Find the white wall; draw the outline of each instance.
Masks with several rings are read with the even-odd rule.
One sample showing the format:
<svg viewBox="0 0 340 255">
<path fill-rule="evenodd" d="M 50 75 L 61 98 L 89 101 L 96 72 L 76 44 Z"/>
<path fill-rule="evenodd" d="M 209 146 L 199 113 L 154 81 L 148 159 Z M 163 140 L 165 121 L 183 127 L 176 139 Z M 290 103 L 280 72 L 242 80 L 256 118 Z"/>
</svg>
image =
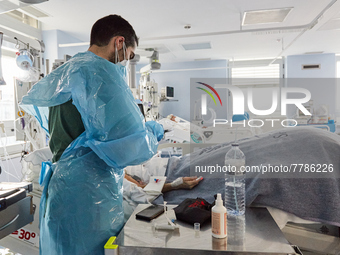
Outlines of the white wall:
<svg viewBox="0 0 340 255">
<path fill-rule="evenodd" d="M 175 97 L 179 102 L 162 102 L 159 108 L 160 115 L 164 117 L 170 114 L 173 114 L 190 121 L 190 78 L 227 78 L 227 60 L 213 60 L 211 61 L 197 61 L 177 63 L 163 63 L 161 69 L 162 72 L 151 74 L 151 79 L 154 79 L 158 86 L 159 93 L 163 87 L 168 86 L 174 87 Z M 137 73 L 144 65 L 137 65 L 136 69 Z M 136 84 L 139 85 L 140 74 L 137 74 Z M 204 68 L 224 68 L 222 69 L 217 69 L 201 70 Z M 179 70 L 177 71 L 166 72 L 166 70 Z M 184 70 L 186 69 L 193 69 L 191 70 Z"/>
<path fill-rule="evenodd" d="M 59 44 L 75 43 L 84 42 L 74 37 L 73 37 L 67 33 L 63 32 L 64 31 L 57 30 L 58 50 L 58 57 L 59 59 L 63 59 L 65 54 L 73 56 L 74 55 L 80 52 L 83 52 L 88 50 L 89 46 L 85 46 L 65 47 L 59 47 Z"/>
<path fill-rule="evenodd" d="M 59 44 L 74 43 L 83 42 L 78 39 L 73 37 L 67 33 L 64 32 L 59 30 L 46 30 L 42 32 L 43 40 L 45 44 L 45 51 L 44 55 L 45 59 L 49 59 L 50 63 L 50 69 L 51 71 L 52 66 L 56 59 L 64 59 L 64 55 L 69 55 L 73 56 L 79 52 L 83 52 L 87 50 L 88 46 L 65 47 L 59 47 Z"/>
<path fill-rule="evenodd" d="M 300 55 L 288 56 L 286 59 L 286 73 L 285 77 L 288 78 L 336 78 L 336 57 L 334 53 L 330 53 L 328 54 L 310 54 Z M 306 70 L 302 70 L 302 65 L 307 65 L 309 64 L 320 64 L 322 68 L 318 69 Z"/>
<path fill-rule="evenodd" d="M 287 87 L 297 87 L 304 88 L 310 91 L 314 102 L 314 109 L 318 108 L 322 105 L 328 105 L 330 115 L 334 118 L 336 114 L 337 102 L 338 101 L 337 94 L 338 87 L 336 79 L 336 58 L 335 54 L 315 54 L 311 55 L 304 55 L 288 56 L 286 59 L 286 69 Z M 302 64 L 321 64 L 321 69 L 302 70 Z M 292 94 L 291 98 L 301 98 L 301 94 L 297 95 Z M 293 108 L 288 108 L 291 115 L 293 112 Z"/>
<path fill-rule="evenodd" d="M 50 63 L 53 63 L 56 58 L 57 60 L 58 56 L 58 45 L 57 34 L 57 30 L 48 30 L 42 32 L 43 40 L 45 44 L 45 47 L 44 58 L 50 60 Z"/>
</svg>

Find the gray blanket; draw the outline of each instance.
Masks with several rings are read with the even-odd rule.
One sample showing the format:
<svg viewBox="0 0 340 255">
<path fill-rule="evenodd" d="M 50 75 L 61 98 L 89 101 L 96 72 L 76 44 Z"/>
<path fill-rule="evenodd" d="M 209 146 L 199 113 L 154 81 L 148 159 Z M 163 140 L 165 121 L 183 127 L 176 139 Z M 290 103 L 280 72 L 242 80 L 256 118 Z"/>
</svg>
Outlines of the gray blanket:
<svg viewBox="0 0 340 255">
<path fill-rule="evenodd" d="M 295 173 L 274 174 L 264 173 L 247 173 L 246 184 L 246 205 L 249 206 L 253 203 L 274 207 L 293 214 L 304 219 L 340 226 L 340 136 L 332 133 L 314 128 L 287 128 L 282 130 L 272 132 L 239 141 L 240 149 L 245 153 L 247 166 L 273 165 L 308 164 L 333 164 L 333 170 L 328 168 L 322 173 L 306 173 L 303 167 L 301 174 L 297 168 Z M 193 175 L 194 166 L 223 165 L 226 152 L 231 148 L 231 143 L 225 143 L 206 148 L 184 156 L 180 158 L 174 157 L 169 160 L 166 173 L 167 180 L 171 181 L 181 176 L 188 176 Z M 192 198 L 201 197 L 210 202 L 214 201 L 213 195 L 217 193 L 224 193 L 224 177 L 210 178 L 206 177 L 200 184 L 191 190 L 176 190 L 165 194 L 157 199 L 154 203 L 162 203 L 163 197 L 169 204 L 178 204 L 186 198 Z M 215 177 L 213 174 L 208 177 Z M 203 175 L 198 172 L 198 176 Z"/>
</svg>

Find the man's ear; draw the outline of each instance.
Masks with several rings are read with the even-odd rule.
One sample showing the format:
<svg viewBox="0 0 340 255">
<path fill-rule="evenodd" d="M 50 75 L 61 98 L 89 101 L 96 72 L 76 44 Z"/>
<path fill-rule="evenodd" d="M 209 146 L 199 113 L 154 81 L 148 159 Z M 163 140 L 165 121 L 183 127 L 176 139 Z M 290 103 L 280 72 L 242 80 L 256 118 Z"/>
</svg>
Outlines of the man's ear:
<svg viewBox="0 0 340 255">
<path fill-rule="evenodd" d="M 126 39 L 122 36 L 117 36 L 116 39 L 116 43 L 118 51 L 119 50 L 123 48 L 123 44 L 125 40 Z"/>
<path fill-rule="evenodd" d="M 116 46 L 118 51 L 119 50 L 123 47 L 124 37 L 120 36 L 116 36 L 112 38 L 111 39 L 109 43 L 109 48 L 110 48 L 114 50 L 115 50 L 115 48 Z"/>
</svg>

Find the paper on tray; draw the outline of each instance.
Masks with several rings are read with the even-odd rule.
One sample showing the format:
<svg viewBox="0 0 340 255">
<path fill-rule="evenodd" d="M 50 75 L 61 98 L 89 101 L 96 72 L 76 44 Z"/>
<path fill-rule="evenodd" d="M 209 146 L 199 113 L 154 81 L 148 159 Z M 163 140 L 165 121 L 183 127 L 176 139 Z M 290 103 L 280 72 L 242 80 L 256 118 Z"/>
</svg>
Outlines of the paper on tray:
<svg viewBox="0 0 340 255">
<path fill-rule="evenodd" d="M 143 190 L 149 195 L 158 195 L 162 193 L 163 192 L 161 192 L 165 183 L 166 179 L 166 177 L 164 176 L 151 176 L 149 182 L 144 188 Z"/>
</svg>

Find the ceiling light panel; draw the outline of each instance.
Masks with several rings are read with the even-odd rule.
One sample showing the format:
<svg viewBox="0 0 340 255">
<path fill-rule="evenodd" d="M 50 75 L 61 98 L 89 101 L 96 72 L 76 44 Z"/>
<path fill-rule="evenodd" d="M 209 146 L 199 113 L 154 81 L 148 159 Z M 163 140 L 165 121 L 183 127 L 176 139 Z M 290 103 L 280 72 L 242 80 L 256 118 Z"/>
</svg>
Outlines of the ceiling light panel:
<svg viewBox="0 0 340 255">
<path fill-rule="evenodd" d="M 277 9 L 266 10 L 246 11 L 243 16 L 242 25 L 243 26 L 250 25 L 265 24 L 276 23 L 280 23 L 284 21 L 293 8 L 294 7 Z"/>
<path fill-rule="evenodd" d="M 196 50 L 211 49 L 211 45 L 210 42 L 206 42 L 208 43 L 202 43 L 186 44 L 182 44 L 183 47 L 186 51 L 191 50 Z"/>
<path fill-rule="evenodd" d="M 26 7 L 22 7 L 21 10 L 27 13 L 32 16 L 36 17 L 37 18 L 49 17 L 49 15 L 41 11 L 33 6 L 24 6 Z"/>
</svg>

